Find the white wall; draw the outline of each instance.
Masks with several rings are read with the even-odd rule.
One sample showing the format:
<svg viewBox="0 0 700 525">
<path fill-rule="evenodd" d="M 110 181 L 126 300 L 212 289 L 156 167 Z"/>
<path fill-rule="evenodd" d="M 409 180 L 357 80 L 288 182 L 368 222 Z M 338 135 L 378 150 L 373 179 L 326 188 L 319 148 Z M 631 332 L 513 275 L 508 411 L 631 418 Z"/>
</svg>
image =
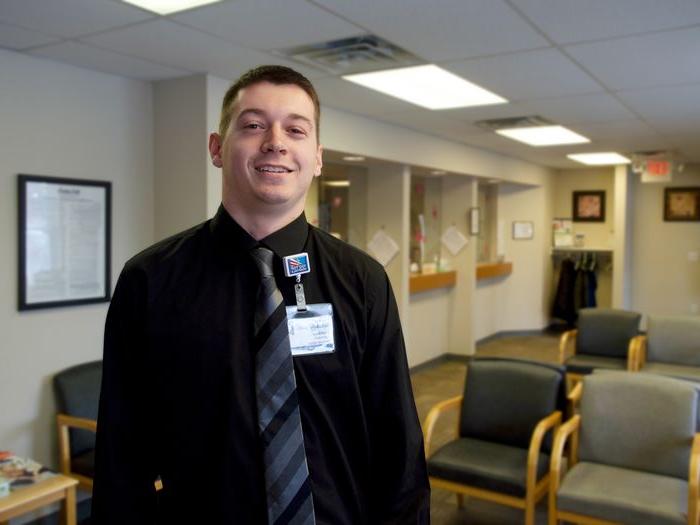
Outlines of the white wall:
<svg viewBox="0 0 700 525">
<path fill-rule="evenodd" d="M 114 284 L 125 261 L 153 241 L 153 143 L 152 90 L 150 84 L 121 78 L 0 50 L 0 190 L 0 329 L 0 447 L 56 467 L 53 393 L 51 383 L 53 375 L 66 367 L 101 358 L 103 330 L 107 304 L 60 308 L 18 313 L 17 308 L 17 173 L 112 181 L 113 212 L 112 217 L 112 280 Z"/>
<path fill-rule="evenodd" d="M 688 315 L 699 312 L 691 307 L 700 308 L 700 262 L 689 260 L 689 252 L 700 252 L 700 222 L 663 222 L 663 204 L 664 186 L 700 187 L 700 165 L 689 165 L 681 175 L 675 175 L 670 184 L 642 184 L 635 174 L 632 183 L 634 196 L 632 254 L 632 308 L 646 315 Z"/>
<path fill-rule="evenodd" d="M 371 240 L 377 231 L 382 230 L 394 240 L 399 247 L 399 253 L 389 262 L 385 268 L 395 294 L 402 322 L 407 322 L 409 294 L 408 290 L 409 278 L 409 262 L 407 253 L 409 230 L 410 167 L 404 166 L 379 163 L 369 167 L 367 179 L 367 218 L 366 225 L 367 243 Z"/>
<path fill-rule="evenodd" d="M 552 183 L 549 179 L 540 187 L 525 187 L 512 184 L 500 184 L 498 194 L 498 220 L 502 223 L 505 254 L 504 260 L 513 264 L 511 275 L 477 281 L 475 295 L 475 339 L 479 340 L 498 332 L 542 329 L 548 324 L 550 306 L 549 301 L 551 282 L 551 262 L 549 254 L 551 242 L 552 196 Z M 512 240 L 512 221 L 532 221 L 534 225 L 534 235 L 532 240 Z"/>
</svg>

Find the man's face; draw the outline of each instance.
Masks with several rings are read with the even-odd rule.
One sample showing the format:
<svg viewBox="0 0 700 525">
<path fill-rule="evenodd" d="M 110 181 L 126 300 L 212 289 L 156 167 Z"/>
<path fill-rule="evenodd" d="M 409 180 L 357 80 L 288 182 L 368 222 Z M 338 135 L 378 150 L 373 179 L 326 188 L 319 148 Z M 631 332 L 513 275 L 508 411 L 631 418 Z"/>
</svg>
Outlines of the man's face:
<svg viewBox="0 0 700 525">
<path fill-rule="evenodd" d="M 322 164 L 322 149 L 316 138 L 314 105 L 307 93 L 297 85 L 274 85 L 265 81 L 242 89 L 234 100 L 231 122 L 225 138 L 213 133 L 210 142 L 210 151 L 214 165 L 223 168 L 223 183 L 224 201 L 232 203 L 236 208 L 247 213 L 261 213 L 299 214 L 303 210 L 306 194 L 314 176 L 320 175 Z"/>
</svg>

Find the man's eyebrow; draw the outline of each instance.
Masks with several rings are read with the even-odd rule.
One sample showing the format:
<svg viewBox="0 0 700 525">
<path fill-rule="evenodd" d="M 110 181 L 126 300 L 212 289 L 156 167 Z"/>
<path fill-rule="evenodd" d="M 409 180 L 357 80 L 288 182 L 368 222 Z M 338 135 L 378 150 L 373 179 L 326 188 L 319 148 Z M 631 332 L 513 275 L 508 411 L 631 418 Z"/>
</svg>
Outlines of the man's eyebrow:
<svg viewBox="0 0 700 525">
<path fill-rule="evenodd" d="M 243 110 L 236 118 L 237 121 L 244 117 L 250 115 L 254 115 L 262 117 L 266 117 L 266 113 L 264 110 L 256 108 L 251 108 Z M 285 118 L 293 120 L 301 120 L 307 123 L 312 129 L 314 126 L 314 122 L 306 116 L 299 114 L 295 113 L 291 113 Z"/>
</svg>

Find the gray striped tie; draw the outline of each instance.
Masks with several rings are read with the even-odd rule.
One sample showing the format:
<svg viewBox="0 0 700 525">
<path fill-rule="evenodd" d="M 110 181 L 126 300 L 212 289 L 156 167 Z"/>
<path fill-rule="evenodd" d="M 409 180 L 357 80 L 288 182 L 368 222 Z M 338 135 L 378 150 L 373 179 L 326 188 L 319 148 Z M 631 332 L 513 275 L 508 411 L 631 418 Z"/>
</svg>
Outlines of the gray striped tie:
<svg viewBox="0 0 700 525">
<path fill-rule="evenodd" d="M 259 247 L 251 251 L 261 276 L 254 321 L 256 357 L 256 389 L 259 431 L 263 442 L 268 514 L 268 525 L 315 525 L 314 510 L 304 444 L 294 370 L 288 331 L 285 305 L 282 296 L 275 283 L 272 266 L 273 252 L 267 248 Z"/>
</svg>

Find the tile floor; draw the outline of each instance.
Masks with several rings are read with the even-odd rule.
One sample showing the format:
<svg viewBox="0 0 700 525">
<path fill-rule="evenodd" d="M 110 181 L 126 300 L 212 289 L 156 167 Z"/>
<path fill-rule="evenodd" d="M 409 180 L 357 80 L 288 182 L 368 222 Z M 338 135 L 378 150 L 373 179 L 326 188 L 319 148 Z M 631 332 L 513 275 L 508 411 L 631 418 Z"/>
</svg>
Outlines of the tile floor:
<svg viewBox="0 0 700 525">
<path fill-rule="evenodd" d="M 518 510 L 467 497 L 462 509 L 458 509 L 455 494 L 439 489 L 433 489 L 431 500 L 431 525 L 506 525 L 523 523 L 523 513 Z M 439 401 L 461 394 L 463 389 L 466 367 L 465 363 L 456 361 L 446 361 L 435 366 L 412 374 L 412 381 L 419 417 L 423 422 L 431 407 Z M 503 338 L 490 341 L 478 346 L 476 355 L 480 357 L 488 356 L 521 358 L 555 363 L 557 359 L 558 345 L 558 335 L 536 335 Z M 454 436 L 458 415 L 454 412 L 440 421 L 431 448 L 435 450 Z M 542 500 L 537 509 L 536 521 L 537 525 L 545 525 L 547 520 L 546 501 Z"/>
</svg>

